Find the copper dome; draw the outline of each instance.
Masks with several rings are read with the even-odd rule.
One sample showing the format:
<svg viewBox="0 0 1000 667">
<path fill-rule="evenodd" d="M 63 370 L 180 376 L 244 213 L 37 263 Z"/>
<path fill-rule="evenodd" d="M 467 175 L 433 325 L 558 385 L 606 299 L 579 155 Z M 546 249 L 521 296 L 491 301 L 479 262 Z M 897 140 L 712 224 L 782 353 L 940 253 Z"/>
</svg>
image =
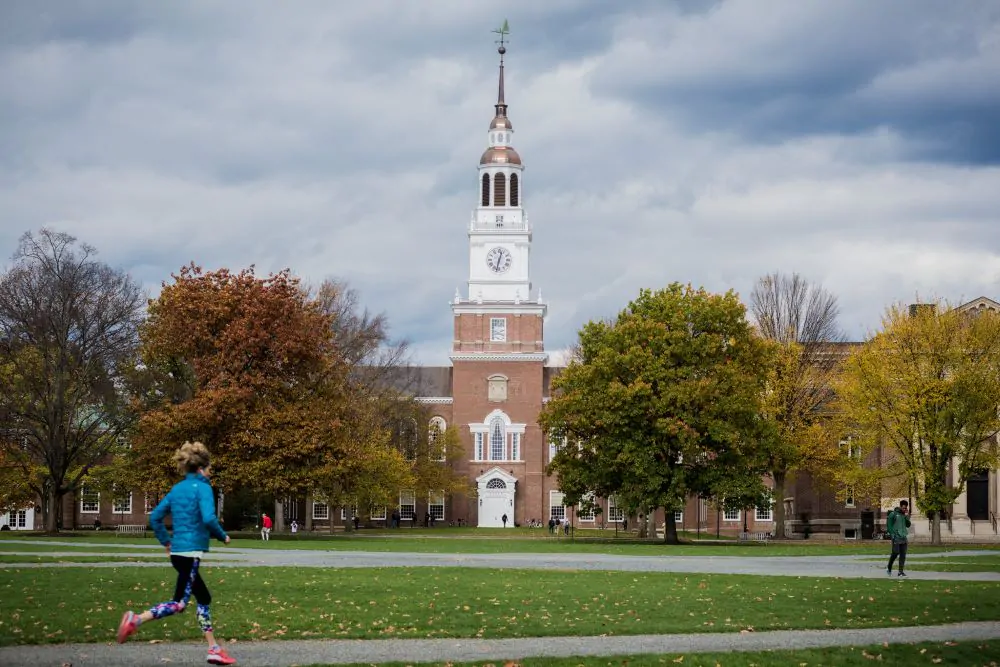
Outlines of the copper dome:
<svg viewBox="0 0 1000 667">
<path fill-rule="evenodd" d="M 491 122 L 489 130 L 499 129 L 503 129 L 512 130 L 512 125 L 508 117 L 500 115 L 496 115 Z"/>
<path fill-rule="evenodd" d="M 483 154 L 480 161 L 480 165 L 493 164 L 509 164 L 522 165 L 521 158 L 513 148 L 501 146 L 498 146 L 487 149 Z"/>
</svg>

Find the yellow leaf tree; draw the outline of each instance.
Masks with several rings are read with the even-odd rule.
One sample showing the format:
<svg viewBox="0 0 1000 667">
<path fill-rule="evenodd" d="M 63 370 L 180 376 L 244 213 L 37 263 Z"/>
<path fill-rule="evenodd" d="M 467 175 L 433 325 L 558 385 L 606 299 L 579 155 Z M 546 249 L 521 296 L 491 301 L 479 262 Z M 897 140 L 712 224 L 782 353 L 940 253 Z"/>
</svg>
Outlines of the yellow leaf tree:
<svg viewBox="0 0 1000 667">
<path fill-rule="evenodd" d="M 827 416 L 832 384 L 840 362 L 836 344 L 844 338 L 837 327 L 837 299 L 820 286 L 813 285 L 797 274 L 789 276 L 776 273 L 759 278 L 751 295 L 751 309 L 757 333 L 770 343 L 772 362 L 766 385 L 761 414 L 770 427 L 761 447 L 773 482 L 775 537 L 785 538 L 784 495 L 790 476 L 800 471 L 808 471 L 821 478 L 837 459 L 836 445 L 832 446 L 822 425 Z"/>
<path fill-rule="evenodd" d="M 865 447 L 888 447 L 887 458 L 899 457 L 888 465 L 897 466 L 906 479 L 919 508 L 932 518 L 932 542 L 941 544 L 940 520 L 961 493 L 968 478 L 983 469 L 996 467 L 998 460 L 997 434 L 1000 429 L 1000 316 L 992 311 L 964 312 L 939 302 L 919 307 L 890 306 L 883 318 L 881 330 L 850 356 L 836 385 L 836 406 L 852 436 Z M 948 480 L 954 463 L 955 475 Z"/>
</svg>

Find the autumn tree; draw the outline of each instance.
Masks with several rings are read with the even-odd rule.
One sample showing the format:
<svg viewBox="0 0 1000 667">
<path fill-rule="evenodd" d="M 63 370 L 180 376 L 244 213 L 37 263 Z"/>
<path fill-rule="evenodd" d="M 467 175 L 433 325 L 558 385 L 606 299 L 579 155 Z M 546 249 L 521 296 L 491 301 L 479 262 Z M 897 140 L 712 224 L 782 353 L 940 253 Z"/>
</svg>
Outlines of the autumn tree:
<svg viewBox="0 0 1000 667">
<path fill-rule="evenodd" d="M 943 513 L 949 511 L 971 475 L 998 465 L 997 433 L 1000 428 L 1000 315 L 988 310 L 971 313 L 960 311 L 940 302 L 920 308 L 890 307 L 883 318 L 881 330 L 854 351 L 845 364 L 843 376 L 836 382 L 837 407 L 852 438 L 866 450 L 884 446 L 898 458 L 885 462 L 898 467 L 913 493 L 918 507 L 932 518 L 932 542 L 940 545 L 940 520 Z M 951 480 L 949 473 L 954 463 L 955 473 Z"/>
<path fill-rule="evenodd" d="M 543 409 L 538 422 L 553 437 L 564 442 L 549 467 L 573 503 L 588 493 L 617 497 L 625 506 L 649 512 L 661 507 L 667 509 L 665 541 L 678 542 L 672 509 L 680 509 L 691 495 L 719 496 L 733 475 L 749 481 L 755 471 L 758 496 L 765 493 L 752 451 L 759 434 L 759 404 L 767 369 L 766 351 L 746 320 L 744 306 L 733 292 L 720 295 L 676 283 L 660 291 L 643 290 L 613 321 L 589 322 L 579 334 L 579 355 L 553 383 L 553 398 Z"/>
<path fill-rule="evenodd" d="M 67 234 L 46 229 L 22 235 L 11 266 L 0 277 L 0 414 L 4 415 L 6 436 L 0 440 L 5 465 L 16 467 L 24 484 L 41 500 L 44 529 L 55 532 L 61 521 L 62 497 L 78 488 L 89 469 L 123 446 L 123 437 L 133 420 L 122 392 L 124 376 L 133 365 L 145 298 L 141 288 L 125 273 L 96 259 L 97 250 Z"/>
<path fill-rule="evenodd" d="M 837 459 L 836 448 L 831 448 L 821 421 L 827 417 L 832 384 L 841 361 L 837 345 L 844 340 L 836 322 L 839 310 L 836 297 L 820 286 L 812 284 L 797 274 L 787 275 L 775 273 L 759 278 L 751 294 L 750 307 L 756 329 L 773 347 L 772 363 L 766 385 L 761 414 L 771 425 L 771 438 L 761 444 L 773 485 L 775 538 L 785 538 L 785 489 L 790 476 L 799 471 L 810 471 L 819 476 Z"/>
<path fill-rule="evenodd" d="M 343 396 L 345 366 L 337 353 L 328 315 L 287 270 L 262 278 L 255 276 L 252 268 L 235 273 L 225 269 L 209 273 L 192 264 L 183 268 L 149 305 L 149 318 L 142 330 L 141 354 L 145 372 L 137 385 L 143 410 L 132 454 L 150 481 L 173 475 L 169 461 L 172 450 L 186 440 L 202 440 L 213 453 L 214 482 L 224 491 L 244 487 L 278 495 L 306 492 L 311 482 L 307 474 L 319 451 L 329 446 L 330 433 L 340 427 L 340 413 L 334 408 Z"/>
</svg>

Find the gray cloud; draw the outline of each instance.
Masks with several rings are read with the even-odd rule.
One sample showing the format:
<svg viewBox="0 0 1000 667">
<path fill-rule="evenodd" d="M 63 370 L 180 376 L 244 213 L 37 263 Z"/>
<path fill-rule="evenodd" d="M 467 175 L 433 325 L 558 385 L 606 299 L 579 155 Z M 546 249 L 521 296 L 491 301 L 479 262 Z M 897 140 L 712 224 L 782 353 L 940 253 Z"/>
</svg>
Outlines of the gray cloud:
<svg viewBox="0 0 1000 667">
<path fill-rule="evenodd" d="M 799 271 L 841 296 L 844 326 L 856 337 L 876 326 L 885 303 L 933 294 L 951 298 L 997 295 L 1000 239 L 995 215 L 1000 199 L 996 118 L 999 18 L 992 2 L 890 3 L 687 2 L 679 3 L 551 0 L 513 4 L 507 88 L 517 147 L 525 160 L 524 199 L 534 227 L 533 279 L 551 305 L 547 336 L 550 349 L 569 345 L 583 321 L 616 313 L 641 288 L 677 280 L 748 293 L 755 277 L 772 270 Z M 310 282 L 341 276 L 359 288 L 368 307 L 388 312 L 395 334 L 410 338 L 420 362 L 444 363 L 452 341 L 448 301 L 468 277 L 466 225 L 477 198 L 476 169 L 496 91 L 496 56 L 489 31 L 503 19 L 488 5 L 457 0 L 428 2 L 296 3 L 293 8 L 254 3 L 171 3 L 83 2 L 41 12 L 22 2 L 3 7 L 0 39 L 0 254 L 9 256 L 21 232 L 48 224 L 75 234 L 155 290 L 188 260 L 211 268 L 255 265 L 262 274 L 288 266 Z"/>
</svg>

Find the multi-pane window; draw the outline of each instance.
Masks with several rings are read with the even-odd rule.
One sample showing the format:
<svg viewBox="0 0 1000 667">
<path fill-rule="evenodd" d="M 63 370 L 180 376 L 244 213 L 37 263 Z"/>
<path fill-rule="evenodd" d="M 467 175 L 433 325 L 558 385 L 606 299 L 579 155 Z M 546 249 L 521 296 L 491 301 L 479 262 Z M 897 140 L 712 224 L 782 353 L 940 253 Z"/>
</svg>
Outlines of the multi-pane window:
<svg viewBox="0 0 1000 667">
<path fill-rule="evenodd" d="M 594 499 L 593 495 L 590 495 L 582 499 L 577 516 L 581 522 L 592 522 L 595 520 L 594 505 Z"/>
<path fill-rule="evenodd" d="M 550 491 L 550 518 L 560 521 L 564 520 L 566 515 L 564 503 L 564 494 L 558 491 Z"/>
<path fill-rule="evenodd" d="M 475 435 L 475 460 L 480 461 L 485 460 L 485 434 L 481 432 L 477 432 Z"/>
<path fill-rule="evenodd" d="M 684 511 L 680 510 L 673 511 L 674 519 L 675 523 L 682 524 L 683 522 L 683 512 Z"/>
<path fill-rule="evenodd" d="M 15 512 L 13 517 L 13 524 L 17 528 L 23 529 L 27 527 L 27 510 L 22 509 Z"/>
<path fill-rule="evenodd" d="M 357 514 L 357 507 L 352 505 L 350 508 L 343 506 L 341 508 L 341 520 L 346 521 L 354 518 Z"/>
<path fill-rule="evenodd" d="M 328 503 L 314 501 L 312 509 L 312 518 L 315 520 L 329 520 L 329 507 Z"/>
<path fill-rule="evenodd" d="M 561 440 L 558 439 L 553 436 L 549 438 L 549 457 L 548 459 L 550 463 L 555 457 L 557 453 L 561 446 L 565 443 L 565 439 Z"/>
<path fill-rule="evenodd" d="M 428 434 L 430 457 L 435 460 L 442 461 L 446 461 L 446 454 L 444 442 L 444 435 L 446 428 L 446 421 L 442 418 L 437 416 L 432 418 L 429 425 Z"/>
<path fill-rule="evenodd" d="M 516 461 L 521 461 L 520 448 L 520 433 L 513 433 L 511 440 L 511 460 Z"/>
<path fill-rule="evenodd" d="M 386 508 L 383 504 L 379 506 L 374 506 L 371 511 L 371 516 L 369 517 L 373 520 L 386 520 Z"/>
<path fill-rule="evenodd" d="M 622 522 L 624 518 L 624 512 L 622 508 L 618 507 L 616 499 L 613 496 L 608 499 L 608 522 Z"/>
<path fill-rule="evenodd" d="M 445 501 L 443 492 L 430 492 L 428 498 L 428 512 L 433 520 L 440 521 L 444 519 L 445 505 Z"/>
<path fill-rule="evenodd" d="M 759 506 L 756 508 L 755 521 L 773 521 L 773 513 L 772 508 L 769 504 L 769 506 Z"/>
<path fill-rule="evenodd" d="M 504 423 L 500 417 L 497 417 L 492 420 L 490 427 L 490 460 L 497 461 L 501 461 L 506 460 L 505 453 L 506 437 Z"/>
<path fill-rule="evenodd" d="M 845 507 L 850 508 L 855 508 L 855 495 L 853 486 L 848 486 L 846 492 L 845 503 Z"/>
<path fill-rule="evenodd" d="M 723 520 L 730 522 L 736 522 L 740 521 L 741 515 L 741 511 L 737 509 L 726 509 L 723 514 Z"/>
<path fill-rule="evenodd" d="M 132 510 L 132 494 L 130 491 L 127 495 L 115 498 L 113 501 L 113 506 L 112 508 L 113 514 L 130 514 Z"/>
<path fill-rule="evenodd" d="M 399 499 L 400 520 L 412 520 L 415 515 L 415 495 L 413 491 L 401 491 Z"/>
<path fill-rule="evenodd" d="M 150 514 L 155 508 L 159 503 L 161 499 L 158 494 L 154 494 L 146 493 L 144 496 L 144 514 Z"/>
<path fill-rule="evenodd" d="M 80 490 L 80 513 L 99 513 L 99 509 L 100 493 L 84 485 Z"/>
</svg>

